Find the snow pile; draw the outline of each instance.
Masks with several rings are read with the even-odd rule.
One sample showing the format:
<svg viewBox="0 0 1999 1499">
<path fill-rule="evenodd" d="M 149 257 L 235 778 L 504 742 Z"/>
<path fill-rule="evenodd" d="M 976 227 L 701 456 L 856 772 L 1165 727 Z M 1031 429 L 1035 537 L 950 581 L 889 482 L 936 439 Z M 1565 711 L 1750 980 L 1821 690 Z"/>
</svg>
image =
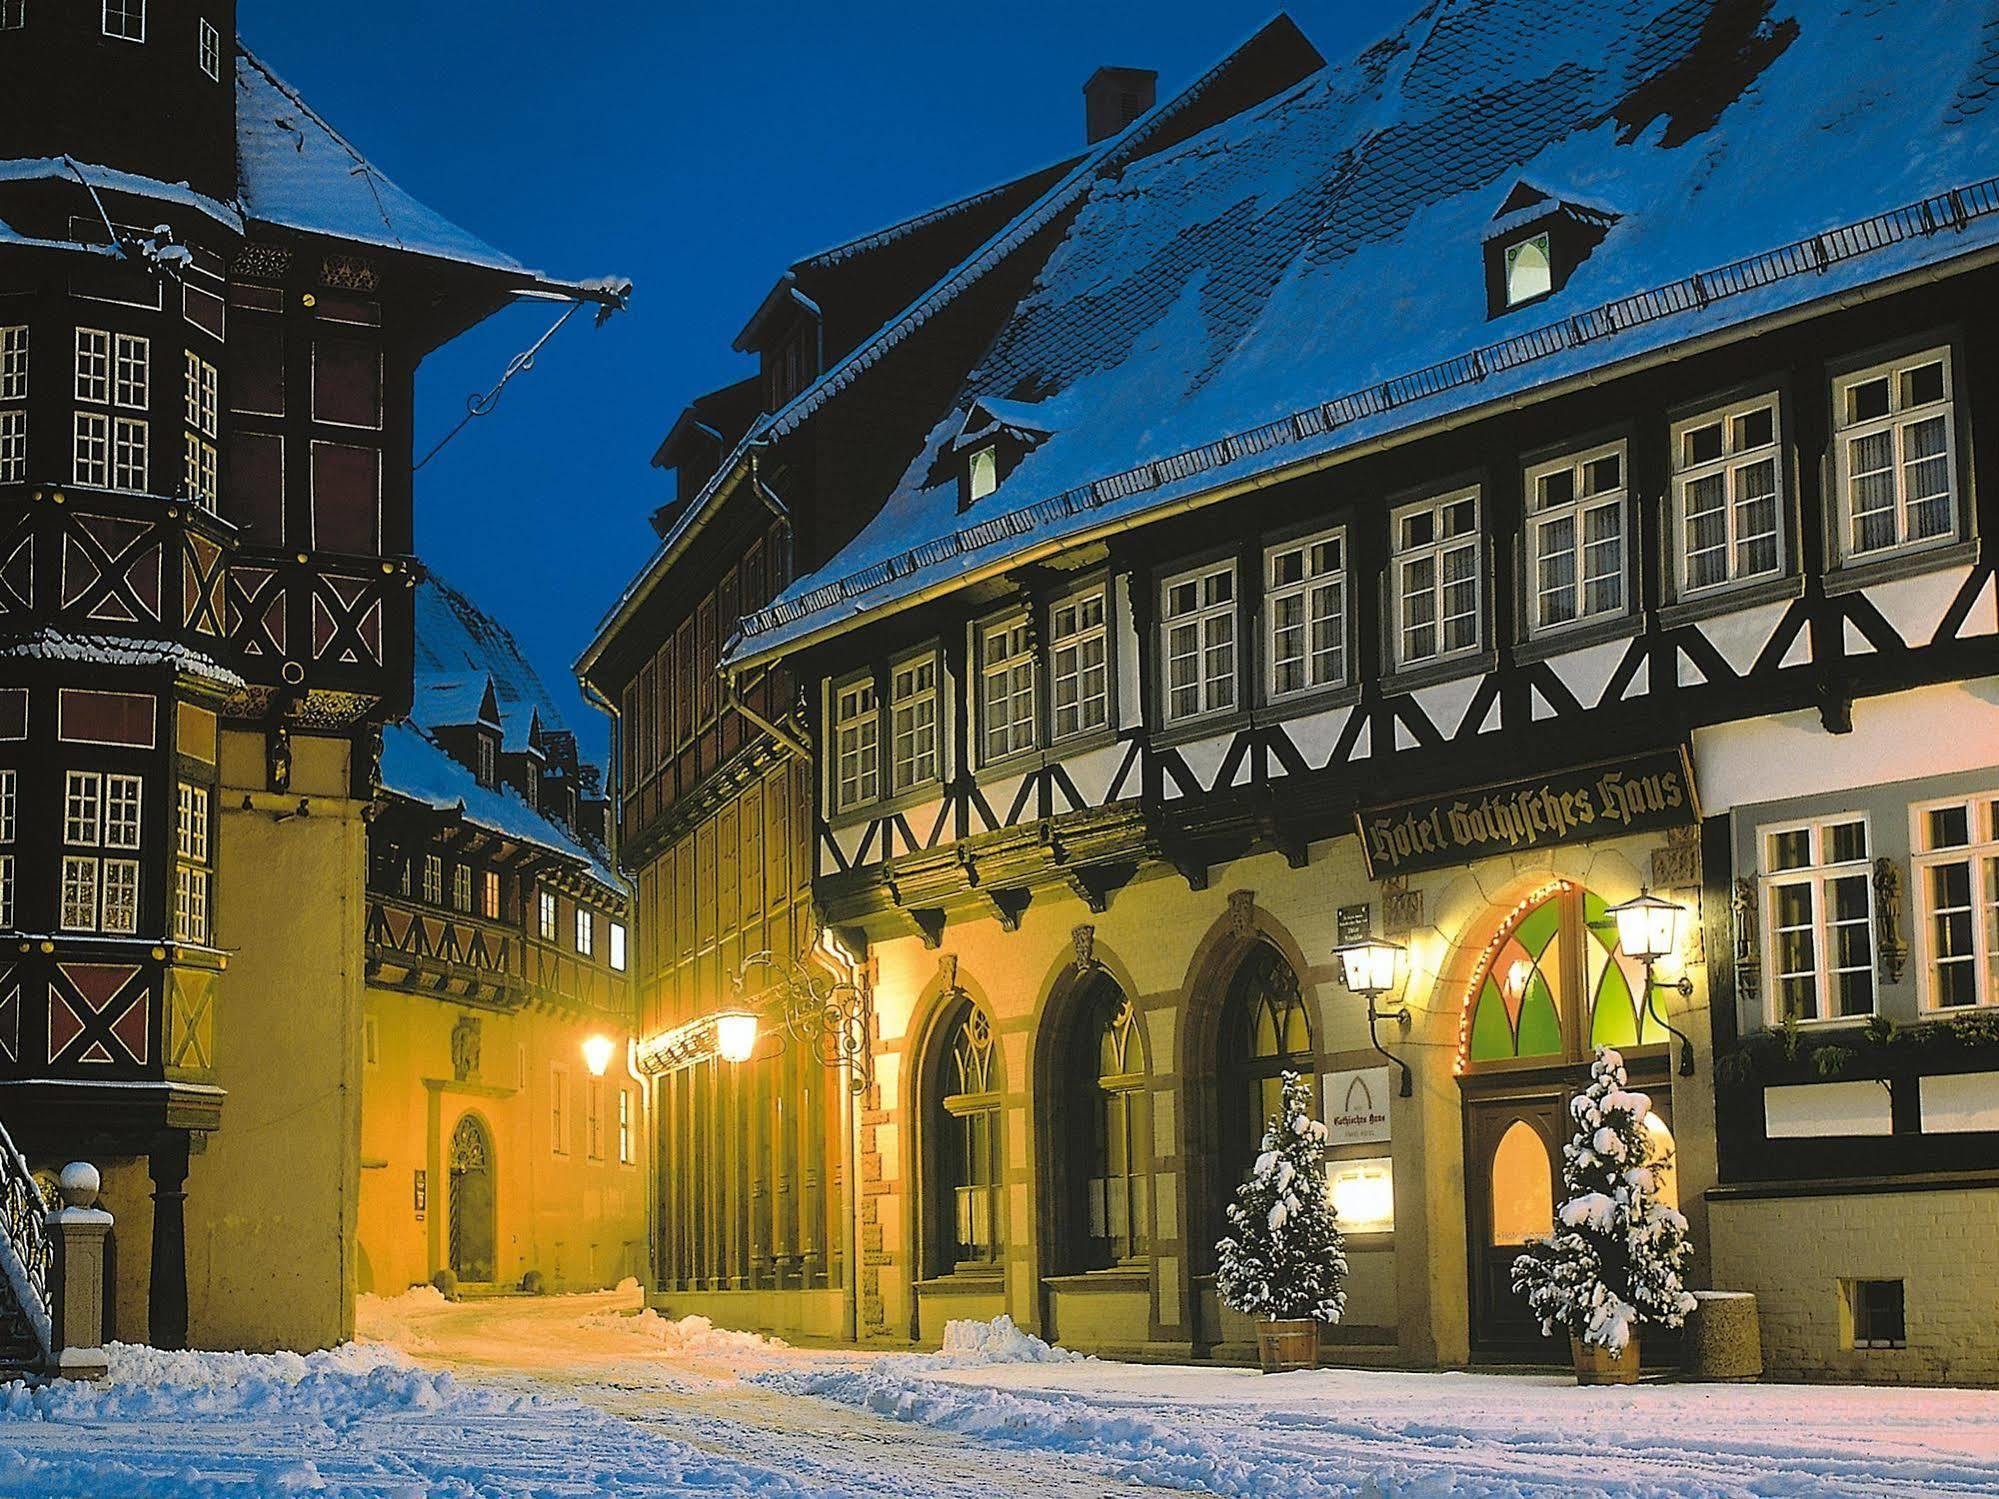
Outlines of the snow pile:
<svg viewBox="0 0 1999 1499">
<path fill-rule="evenodd" d="M 973 1367 L 982 1365 L 1055 1363 L 1083 1361 L 1084 1355 L 1051 1344 L 1017 1326 L 1010 1315 L 1003 1314 L 987 1322 L 962 1319 L 946 1322 L 939 1358 L 950 1360 L 951 1367 Z"/>
<path fill-rule="evenodd" d="M 398 1295 L 386 1298 L 364 1292 L 356 1298 L 356 1332 L 359 1337 L 408 1350 L 421 1350 L 432 1346 L 430 1337 L 417 1326 L 452 1304 L 436 1287 L 425 1284 L 412 1287 Z"/>
<path fill-rule="evenodd" d="M 674 1354 L 711 1355 L 782 1350 L 789 1346 L 781 1340 L 750 1332 L 717 1328 L 707 1316 L 691 1315 L 680 1318 L 663 1317 L 652 1308 L 645 1308 L 635 1316 L 619 1312 L 596 1314 L 585 1319 L 585 1326 L 636 1333 Z"/>
<path fill-rule="evenodd" d="M 335 1425 L 363 1417 L 410 1413 L 501 1414 L 533 1408 L 534 1398 L 461 1387 L 450 1373 L 419 1370 L 401 1352 L 381 1344 L 358 1343 L 304 1355 L 286 1352 L 262 1354 L 162 1350 L 114 1342 L 107 1346 L 111 1372 L 103 1383 L 57 1382 L 35 1388 L 16 1381 L 0 1387 L 0 1422 L 102 1423 L 220 1417 L 308 1420 Z"/>
</svg>

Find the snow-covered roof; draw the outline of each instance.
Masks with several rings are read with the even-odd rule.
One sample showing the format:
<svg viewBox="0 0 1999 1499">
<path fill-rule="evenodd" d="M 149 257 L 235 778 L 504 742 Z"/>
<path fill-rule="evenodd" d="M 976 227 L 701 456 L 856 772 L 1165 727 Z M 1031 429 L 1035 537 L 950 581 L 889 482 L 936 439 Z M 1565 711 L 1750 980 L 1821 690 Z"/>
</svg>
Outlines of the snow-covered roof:
<svg viewBox="0 0 1999 1499">
<path fill-rule="evenodd" d="M 1167 151 L 1123 163 L 1093 163 L 1086 199 L 1033 285 L 956 395 L 941 392 L 938 424 L 872 522 L 830 562 L 749 621 L 737 661 L 761 659 L 878 607 L 938 590 L 1088 532 L 1267 473 L 1803 305 L 1999 245 L 1999 130 L 1994 130 L 1992 37 L 1951 0 L 1791 0 L 1772 18 L 1725 0 L 1436 0 L 1387 41 Z M 1489 322 L 1480 238 L 1522 178 L 1553 185 L 1616 223 L 1557 295 L 1508 318 Z M 975 400 L 987 396 L 1040 401 L 1062 417 L 992 495 L 961 516 L 956 483 L 935 460 Z"/>
<path fill-rule="evenodd" d="M 483 786 L 474 774 L 412 722 L 389 723 L 383 730 L 382 785 L 385 790 L 442 811 L 458 811 L 465 820 L 503 835 L 548 850 L 582 864 L 596 881 L 616 891 L 626 888 L 601 851 L 577 837 L 572 831 L 529 805 L 513 788 L 505 785 Z"/>
<path fill-rule="evenodd" d="M 54 660 L 124 667 L 169 667 L 178 672 L 207 680 L 221 687 L 233 689 L 245 686 L 242 676 L 205 654 L 175 641 L 150 641 L 63 631 L 42 626 L 0 645 L 0 659 Z"/>
<path fill-rule="evenodd" d="M 791 432 L 968 289 L 977 284 L 1087 196 L 1093 182 L 1170 138 L 1205 99 L 1234 88 L 1248 70 L 1270 67 L 1275 57 L 1302 70 L 1324 62 L 1289 18 L 1281 12 L 1186 88 L 1137 117 L 1118 133 L 1097 142 L 976 249 L 875 332 L 825 370 L 779 410 L 759 418 L 674 523 L 644 567 L 609 610 L 577 667 L 586 673 L 627 612 L 646 597 L 714 506 L 733 486 L 752 452 Z"/>
<path fill-rule="evenodd" d="M 247 217 L 273 225 L 513 273 L 523 273 L 521 264 L 433 211 L 396 186 L 240 42 L 237 70 L 239 194 Z"/>
<path fill-rule="evenodd" d="M 432 573 L 418 584 L 414 601 L 415 629 L 413 720 L 426 729 L 478 723 L 489 684 L 499 712 L 503 749 L 512 752 L 527 751 L 534 726 L 545 733 L 563 729 L 563 720 L 549 692 L 509 631 L 463 594 Z"/>
</svg>

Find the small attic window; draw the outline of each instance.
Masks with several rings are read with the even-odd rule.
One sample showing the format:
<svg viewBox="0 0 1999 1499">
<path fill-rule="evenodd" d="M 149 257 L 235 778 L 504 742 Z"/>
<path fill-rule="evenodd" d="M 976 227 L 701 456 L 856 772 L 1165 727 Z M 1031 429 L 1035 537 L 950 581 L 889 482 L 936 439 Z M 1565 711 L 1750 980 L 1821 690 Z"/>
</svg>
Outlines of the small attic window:
<svg viewBox="0 0 1999 1499">
<path fill-rule="evenodd" d="M 967 456 L 966 487 L 966 504 L 974 503 L 993 493 L 997 489 L 999 481 L 997 446 L 989 443 L 971 450 Z"/>
<path fill-rule="evenodd" d="M 1510 244 L 1505 251 L 1505 284 L 1507 305 L 1511 307 L 1548 295 L 1554 290 L 1549 234 L 1544 233 Z"/>
</svg>

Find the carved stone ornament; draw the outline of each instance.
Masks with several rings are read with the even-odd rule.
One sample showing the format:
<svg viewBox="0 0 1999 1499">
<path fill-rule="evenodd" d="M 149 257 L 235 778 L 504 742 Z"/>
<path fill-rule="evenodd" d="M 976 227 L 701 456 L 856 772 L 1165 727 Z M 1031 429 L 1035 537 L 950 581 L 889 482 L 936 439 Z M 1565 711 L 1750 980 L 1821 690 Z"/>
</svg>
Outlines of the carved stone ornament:
<svg viewBox="0 0 1999 1499">
<path fill-rule="evenodd" d="M 1734 881 L 1732 904 L 1735 926 L 1735 955 L 1737 986 L 1742 997 L 1755 1002 L 1760 996 L 1760 963 L 1757 914 L 1758 906 L 1757 887 L 1754 879 L 1745 877 Z"/>
<path fill-rule="evenodd" d="M 1410 890 L 1406 876 L 1389 876 L 1380 881 L 1383 935 L 1389 937 L 1406 936 L 1424 924 L 1423 892 L 1419 889 Z"/>
<path fill-rule="evenodd" d="M 1899 862 L 1887 857 L 1880 857 L 1874 862 L 1873 879 L 1878 937 L 1880 978 L 1886 983 L 1899 983 L 1904 976 L 1909 945 L 1903 934 L 1903 874 Z"/>
<path fill-rule="evenodd" d="M 1656 889 L 1675 889 L 1698 888 L 1702 881 L 1699 828 L 1693 825 L 1669 829 L 1667 846 L 1653 849 L 1651 856 L 1651 886 Z"/>
<path fill-rule="evenodd" d="M 450 1036 L 451 1052 L 455 1081 L 463 1082 L 478 1076 L 481 1064 L 481 1025 L 477 1016 L 461 1015 L 455 1023 Z"/>
<path fill-rule="evenodd" d="M 948 994 L 956 994 L 962 992 L 959 982 L 959 960 L 955 953 L 946 952 L 939 955 L 938 964 L 938 981 L 941 992 Z"/>
<path fill-rule="evenodd" d="M 1227 898 L 1230 932 L 1237 938 L 1247 939 L 1255 933 L 1255 892 L 1250 890 L 1236 890 L 1229 893 Z"/>
<path fill-rule="evenodd" d="M 1079 924 L 1072 929 L 1071 935 L 1075 967 L 1080 972 L 1092 971 L 1099 966 L 1094 951 L 1094 926 L 1090 924 Z"/>
</svg>

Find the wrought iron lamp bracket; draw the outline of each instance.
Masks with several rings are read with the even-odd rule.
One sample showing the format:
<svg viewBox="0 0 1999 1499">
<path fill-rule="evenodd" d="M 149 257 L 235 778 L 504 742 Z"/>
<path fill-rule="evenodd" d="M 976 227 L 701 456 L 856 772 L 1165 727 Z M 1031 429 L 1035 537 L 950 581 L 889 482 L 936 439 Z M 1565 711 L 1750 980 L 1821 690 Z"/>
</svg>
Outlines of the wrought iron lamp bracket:
<svg viewBox="0 0 1999 1499">
<path fill-rule="evenodd" d="M 1646 1008 L 1654 1020 L 1679 1041 L 1681 1048 L 1678 1074 L 1683 1077 L 1692 1076 L 1695 1070 L 1692 1042 L 1690 1038 L 1671 1023 L 1659 1009 L 1656 1003 L 1656 992 L 1662 988 L 1670 988 L 1684 999 L 1690 999 L 1694 992 L 1694 986 L 1690 978 L 1683 974 L 1675 983 L 1661 984 L 1654 978 L 1652 962 L 1648 961 L 1645 966 L 1646 994 Z"/>
<path fill-rule="evenodd" d="M 743 995 L 745 978 L 752 968 L 765 967 L 775 975 L 775 982 L 761 994 L 745 1000 L 759 1010 L 768 1012 L 790 1040 L 808 1048 L 823 1066 L 848 1069 L 850 1090 L 858 1095 L 866 1092 L 873 1082 L 873 1059 L 870 1041 L 872 1006 L 865 988 L 849 981 L 822 982 L 803 962 L 765 950 L 746 957 L 738 968 L 734 981 L 736 992 Z"/>
<path fill-rule="evenodd" d="M 1401 1074 L 1399 1097 L 1410 1098 L 1413 1092 L 1413 1073 L 1407 1062 L 1391 1053 L 1381 1044 L 1377 1032 L 1378 1022 L 1385 1020 L 1394 1020 L 1406 1036 L 1413 1022 L 1413 1014 L 1406 1003 L 1388 1011 L 1378 1008 L 1373 995 L 1369 995 L 1367 1013 L 1370 1042 L 1374 1050 L 1399 1069 Z"/>
</svg>

